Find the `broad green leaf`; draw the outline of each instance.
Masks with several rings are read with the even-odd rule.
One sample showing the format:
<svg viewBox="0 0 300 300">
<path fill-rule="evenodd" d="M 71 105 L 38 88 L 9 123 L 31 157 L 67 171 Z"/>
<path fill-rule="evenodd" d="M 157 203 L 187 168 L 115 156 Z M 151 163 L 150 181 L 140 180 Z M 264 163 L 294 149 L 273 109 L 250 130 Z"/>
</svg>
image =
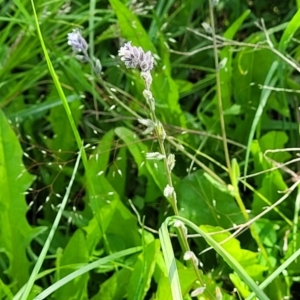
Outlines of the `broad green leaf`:
<svg viewBox="0 0 300 300">
<path fill-rule="evenodd" d="M 198 280 L 195 272 L 192 268 L 188 268 L 179 261 L 175 259 L 172 250 L 168 249 L 169 237 L 164 236 L 164 230 L 163 226 L 168 222 L 164 222 L 159 231 L 162 244 L 163 253 L 165 262 L 164 266 L 161 265 L 160 260 L 158 260 L 158 264 L 161 271 L 159 279 L 159 285 L 158 290 L 157 299 L 164 299 L 164 294 L 167 299 L 179 299 L 181 296 L 185 299 L 190 299 L 189 294 L 195 289 L 201 287 Z M 215 289 L 217 285 L 211 278 L 209 275 L 204 275 L 200 269 L 199 271 L 200 275 L 203 281 L 206 288 L 203 295 L 210 297 L 209 299 L 214 299 L 212 298 L 215 293 Z M 176 272 L 178 272 L 179 284 L 177 280 L 178 280 Z M 168 277 L 168 286 L 166 281 Z"/>
<path fill-rule="evenodd" d="M 101 284 L 99 292 L 94 296 L 93 296 L 91 300 L 103 300 L 101 299 L 110 300 L 122 300 L 126 294 L 126 291 L 132 271 L 126 268 L 124 268 L 116 272 L 108 279 Z"/>
<path fill-rule="evenodd" d="M 275 55 L 269 51 L 265 50 L 260 50 L 254 51 L 251 49 L 246 48 L 237 54 L 234 60 L 233 81 L 237 83 L 233 87 L 234 96 L 237 104 L 243 105 L 244 110 L 250 109 L 253 105 L 257 106 L 258 104 L 261 92 L 258 87 L 257 84 L 263 84 L 272 64 L 276 59 Z M 257 43 L 263 38 L 259 35 L 253 37 L 248 41 L 253 43 Z M 256 84 L 250 84 L 255 82 Z"/>
<path fill-rule="evenodd" d="M 262 289 L 268 286 L 269 284 L 274 282 L 284 270 L 287 270 L 289 266 L 293 264 L 295 262 L 299 262 L 298 258 L 300 254 L 300 248 L 295 252 L 294 253 L 290 252 L 291 248 L 289 247 L 288 251 L 286 254 L 288 258 L 285 257 L 285 261 L 281 263 L 281 265 L 265 280 L 259 285 Z M 297 266 L 295 263 L 294 265 L 296 268 L 296 270 L 292 269 L 289 269 L 289 274 L 294 274 L 294 272 L 298 272 L 300 266 Z M 278 294 L 280 294 L 280 290 L 275 286 L 273 286 L 273 291 L 278 291 Z M 253 293 L 245 300 L 248 300 L 253 299 L 254 295 L 254 293 Z M 282 290 L 282 291 L 286 291 L 286 287 L 285 286 Z M 279 298 L 282 299 L 282 298 L 283 297 Z"/>
<path fill-rule="evenodd" d="M 129 129 L 124 127 L 117 127 L 115 130 L 116 135 L 124 142 L 134 159 L 137 165 L 139 175 L 146 175 L 147 169 L 143 166 L 146 160 L 145 158 L 148 150 L 148 148 L 143 142 L 139 140 L 139 138 L 136 133 L 135 133 Z"/>
<path fill-rule="evenodd" d="M 22 300 L 26 300 L 28 297 L 36 279 L 38 278 L 38 274 L 46 257 L 47 254 L 54 236 L 55 232 L 58 233 L 57 229 L 59 225 L 62 215 L 68 201 L 70 194 L 71 188 L 73 184 L 78 168 L 81 157 L 81 153 L 79 153 L 68 185 L 66 191 L 59 208 L 54 221 L 47 238 L 44 243 L 41 251 L 33 269 L 31 273 L 27 283 L 24 289 L 19 290 L 18 295 L 15 300 L 19 300 L 19 295 L 22 294 L 21 297 Z M 58 255 L 61 253 L 60 248 L 58 248 Z M 37 291 L 34 289 L 34 293 Z"/>
<path fill-rule="evenodd" d="M 13 299 L 13 295 L 14 296 L 9 286 L 7 285 L 0 279 L 0 298 L 3 299 Z"/>
<path fill-rule="evenodd" d="M 155 300 L 173 300 L 171 291 L 170 287 L 170 283 L 168 277 L 166 276 L 161 276 L 158 282 L 158 284 L 156 296 Z"/>
<path fill-rule="evenodd" d="M 158 281 L 158 286 L 156 296 L 156 300 L 172 300 L 172 295 L 169 282 L 167 270 L 163 258 L 160 254 L 157 260 L 157 265 L 155 274 L 154 276 L 157 283 Z M 178 271 L 181 289 L 184 297 L 184 299 L 189 299 L 189 295 L 191 291 L 199 286 L 195 272 L 191 269 L 189 269 L 185 266 L 179 261 L 177 259 L 176 264 Z M 215 292 L 216 284 L 209 274 L 204 275 L 199 269 L 199 271 L 204 281 L 206 286 L 206 290 L 209 290 L 212 296 Z"/>
<path fill-rule="evenodd" d="M 74 271 L 73 268 L 67 269 L 62 267 L 70 265 L 70 266 L 78 264 L 79 265 L 88 263 L 89 257 L 88 250 L 86 246 L 86 241 L 82 230 L 78 229 L 72 236 L 63 252 L 62 257 L 58 260 L 56 265 L 57 269 L 56 274 L 56 281 L 66 276 Z M 77 278 L 63 286 L 55 292 L 55 297 L 58 299 L 76 299 L 80 300 L 87 299 L 87 286 L 89 278 L 89 274 L 87 273 Z"/>
<path fill-rule="evenodd" d="M 95 216 L 84 229 L 87 233 L 87 242 L 89 251 L 92 251 L 102 237 L 104 232 L 106 234 L 111 247 L 115 251 L 140 244 L 140 239 L 136 219 L 129 211 L 127 207 L 122 202 L 117 192 L 106 177 L 106 171 L 108 167 L 110 155 L 110 151 L 114 137 L 114 131 L 109 131 L 104 136 L 97 147 L 94 151 L 89 162 L 90 179 L 94 187 L 94 191 L 96 195 L 96 199 L 90 199 L 90 204 Z M 91 182 L 89 182 L 87 190 L 90 197 L 92 197 L 92 194 L 90 190 Z M 116 178 L 111 178 L 112 180 L 116 180 Z M 114 222 L 114 220 L 118 220 L 118 222 Z"/>
<path fill-rule="evenodd" d="M 250 295 L 251 293 L 251 292 L 249 288 L 240 278 L 236 273 L 231 273 L 230 275 L 229 273 L 229 277 L 232 282 L 241 295 L 242 297 L 246 297 Z"/>
<path fill-rule="evenodd" d="M 164 260 L 162 252 L 158 254 L 155 271 L 154 274 L 154 278 L 158 286 L 156 296 L 156 300 L 172 300 L 172 296 L 169 279 L 168 278 L 168 272 Z"/>
<path fill-rule="evenodd" d="M 137 261 L 133 267 L 133 271 L 129 282 L 127 291 L 128 299 L 137 300 L 144 299 L 147 292 L 149 290 L 152 277 L 156 263 L 156 259 L 158 254 L 160 250 L 160 245 L 159 240 L 155 240 L 149 244 L 145 245 L 142 253 L 138 257 Z"/>
<path fill-rule="evenodd" d="M 227 228 L 232 226 L 232 224 L 238 224 L 243 222 L 243 218 L 233 196 L 227 192 L 218 188 L 218 186 L 214 184 L 199 170 L 183 178 L 176 187 L 179 208 L 180 208 L 181 215 L 187 218 L 196 224 L 201 225 L 218 225 Z"/>
<path fill-rule="evenodd" d="M 126 184 L 127 182 L 128 159 L 127 155 L 127 151 L 126 147 L 122 147 L 119 151 L 114 158 L 114 161 L 112 162 L 107 175 L 107 178 L 121 198 L 124 198 L 126 192 L 128 187 Z"/>
<path fill-rule="evenodd" d="M 267 219 L 261 218 L 254 223 L 254 227 L 256 230 L 256 231 L 260 237 L 261 242 L 267 247 L 275 247 L 277 241 L 277 237 L 276 232 L 274 227 L 274 223 Z"/>
<path fill-rule="evenodd" d="M 259 102 L 269 98 L 269 102 L 274 102 L 278 101 L 272 94 L 270 95 L 262 92 L 258 85 L 264 85 L 272 64 L 276 60 L 276 56 L 271 52 L 267 50 L 258 50 L 254 51 L 253 49 L 245 48 L 236 55 L 233 60 L 232 81 L 233 82 L 232 91 L 235 102 L 235 104 L 241 106 L 241 114 L 231 119 L 231 125 L 229 133 L 229 136 L 242 143 L 246 144 L 250 133 L 250 131 L 257 108 L 261 104 Z M 258 43 L 264 39 L 265 36 L 256 34 L 249 38 L 246 42 L 253 43 Z M 263 114 L 260 121 L 262 123 L 266 118 L 269 119 L 269 117 Z M 236 124 L 232 131 L 232 124 Z"/>
<path fill-rule="evenodd" d="M 221 85 L 222 101 L 224 110 L 228 110 L 232 105 L 232 54 L 231 47 L 228 46 L 220 51 L 220 60 L 226 59 L 227 61 L 225 66 L 219 70 L 220 76 Z M 226 31 L 224 34 L 224 38 L 229 39 L 233 39 L 233 38 L 240 27 L 248 16 L 251 10 L 246 10 Z"/>
<path fill-rule="evenodd" d="M 254 196 L 254 200 L 252 206 L 253 212 L 256 214 L 261 212 L 265 206 L 272 204 L 278 200 L 281 197 L 278 191 L 284 191 L 288 188 L 279 170 L 271 170 L 273 171 L 258 176 L 255 179 L 256 183 L 259 187 L 258 191 L 268 200 L 268 204 L 264 201 L 256 193 Z M 288 140 L 286 133 L 281 131 L 271 131 L 264 135 L 257 141 L 253 141 L 251 148 L 251 152 L 254 159 L 254 164 L 255 168 L 254 172 L 258 172 L 266 170 L 274 166 L 271 162 L 269 162 L 265 159 L 263 155 L 266 150 L 279 149 L 284 148 Z M 273 160 L 280 163 L 285 161 L 290 158 L 290 154 L 286 152 L 279 152 L 277 153 L 268 153 L 267 156 Z M 276 218 L 279 216 L 273 211 L 268 214 L 269 218 Z M 287 205 L 285 204 L 281 204 L 281 209 Z"/>
<path fill-rule="evenodd" d="M 161 26 L 164 21 L 169 24 L 170 28 L 183 28 L 184 32 L 186 30 L 186 26 L 192 21 L 194 14 L 197 14 L 197 18 L 199 14 L 205 10 L 205 1 L 200 1 L 196 2 L 193 0 L 186 0 L 177 4 L 174 0 L 172 1 L 164 1 L 157 3 L 160 4 L 156 6 L 156 12 L 157 18 L 152 21 L 151 28 L 149 31 L 152 29 L 152 36 L 156 36 L 157 32 L 160 28 L 157 29 L 157 26 Z M 177 9 L 174 13 L 176 17 L 174 19 L 173 14 L 168 14 L 169 7 L 175 2 L 176 4 L 176 9 Z M 166 21 L 164 18 L 167 18 Z"/>
<path fill-rule="evenodd" d="M 265 196 L 268 199 L 269 203 L 264 202 L 257 194 L 254 195 L 254 199 L 252 205 L 252 210 L 255 215 L 261 213 L 264 209 L 265 206 L 272 204 L 281 198 L 282 194 L 278 193 L 278 191 L 286 191 L 288 187 L 287 186 L 279 170 L 274 170 L 263 177 L 261 188 L 258 189 L 258 192 Z M 270 219 L 278 218 L 277 212 L 272 211 L 266 215 Z M 289 204 L 284 204 L 286 205 L 281 205 L 281 210 L 288 205 Z"/>
<path fill-rule="evenodd" d="M 224 233 L 220 233 L 211 235 L 212 238 L 225 250 L 231 255 L 235 258 L 235 259 L 254 280 L 262 280 L 263 276 L 263 272 L 267 269 L 265 266 L 259 264 L 258 259 L 258 253 L 247 250 L 241 248 L 240 243 L 237 239 L 233 237 L 229 239 L 230 235 L 229 231 Z M 224 230 L 220 227 L 204 226 L 200 226 L 200 229 L 208 233 L 216 232 Z M 221 243 L 227 239 L 229 240 L 223 243 Z"/>
<path fill-rule="evenodd" d="M 268 150 L 283 149 L 287 143 L 289 139 L 289 138 L 286 132 L 282 131 L 270 131 L 264 135 L 259 139 L 259 143 L 261 148 L 261 150 L 263 153 Z M 281 151 L 280 152 L 268 153 L 267 156 L 268 157 L 275 161 L 279 163 L 282 163 L 286 161 L 291 158 L 291 154 L 286 151 L 285 152 Z"/>
<path fill-rule="evenodd" d="M 172 70 L 170 58 L 170 52 L 162 35 L 160 37 L 160 55 L 162 67 L 158 69 L 156 73 L 154 72 L 153 78 L 152 89 L 155 100 L 156 101 L 157 109 L 161 116 L 163 122 L 169 123 L 181 126 L 185 128 L 186 126 L 186 119 L 183 113 L 179 104 L 179 93 L 178 88 L 176 83 L 172 77 Z"/>
<path fill-rule="evenodd" d="M 229 233 L 222 233 L 215 235 L 211 235 L 207 233 L 210 232 L 215 231 L 212 226 L 203 226 L 204 230 L 197 226 L 192 222 L 186 219 L 179 216 L 174 216 L 166 219 L 165 223 L 170 223 L 177 219 L 183 222 L 193 230 L 197 233 L 201 235 L 214 249 L 227 263 L 239 276 L 255 293 L 257 297 L 262 300 L 267 300 L 269 299 L 263 291 L 257 285 L 254 280 L 250 277 L 248 273 L 258 275 L 263 273 L 264 267 L 256 264 L 254 267 L 252 264 L 257 259 L 252 255 L 256 253 L 247 250 L 241 250 L 238 254 L 238 259 L 246 264 L 246 271 L 242 266 L 236 258 L 236 253 L 231 254 L 233 248 L 227 249 L 222 245 L 231 244 L 231 242 L 233 247 L 238 252 L 240 247 L 238 241 L 232 242 L 232 238 L 223 244 L 220 244 L 220 242 L 227 238 Z M 243 251 L 244 256 L 240 253 Z M 219 228 L 217 231 L 221 230 Z M 216 236 L 218 236 L 216 241 Z M 249 266 L 249 261 L 251 263 Z"/>
<path fill-rule="evenodd" d="M 151 51 L 152 53 L 156 53 L 156 49 L 151 42 L 145 30 L 142 26 L 139 20 L 136 15 L 127 8 L 121 1 L 117 0 L 109 0 L 112 7 L 117 16 L 121 30 L 123 36 L 129 41 L 132 41 L 133 46 L 140 46 L 146 51 Z"/>
<path fill-rule="evenodd" d="M 181 96 L 181 94 L 190 92 L 193 89 L 194 85 L 194 84 L 186 80 L 178 79 L 176 80 L 175 81 L 175 82 L 177 86 L 178 92 Z"/>
<path fill-rule="evenodd" d="M 26 218 L 27 208 L 25 197 L 25 193 L 32 183 L 34 179 L 32 175 L 28 173 L 23 163 L 22 158 L 23 152 L 19 142 L 14 132 L 10 126 L 3 112 L 0 109 L 0 201 L 0 251 L 8 258 L 8 269 L 2 265 L 1 269 L 14 283 L 16 288 L 20 288 L 28 279 L 30 266 L 26 252 L 33 237 L 39 229 L 35 230 L 29 225 Z"/>
<path fill-rule="evenodd" d="M 71 273 L 49 287 L 34 299 L 35 300 L 42 300 L 44 299 L 63 286 L 67 283 L 84 274 L 99 267 L 104 266 L 114 261 L 125 257 L 126 256 L 134 254 L 141 251 L 141 247 L 134 247 L 136 248 L 131 248 L 115 253 L 99 259 Z"/>
<path fill-rule="evenodd" d="M 135 133 L 128 129 L 124 127 L 119 127 L 115 129 L 116 134 L 124 141 L 133 157 L 137 165 L 140 175 L 145 175 L 149 178 L 149 173 L 156 184 L 160 189 L 160 191 L 163 191 L 167 183 L 166 172 L 162 161 L 146 161 L 146 153 L 149 152 L 148 148 L 145 144 L 141 142 Z M 152 194 L 152 198 L 157 195 L 160 195 L 155 190 L 151 182 L 151 191 L 155 193 Z M 173 174 L 173 180 L 175 183 L 178 179 Z"/>
<path fill-rule="evenodd" d="M 193 287 L 199 287 L 199 285 L 194 283 L 198 280 L 197 279 L 196 275 L 193 269 L 188 269 L 185 267 L 180 268 L 178 263 L 177 261 L 179 280 L 180 278 L 180 283 L 183 295 L 184 295 L 184 299 L 192 299 L 190 298 L 189 297 L 189 293 L 193 291 Z M 158 285 L 156 296 L 155 300 L 173 300 L 170 287 L 170 284 L 167 276 L 161 276 L 159 280 Z M 214 294 L 216 285 L 213 280 L 209 279 L 208 276 L 201 274 L 203 279 L 204 277 L 205 279 L 206 285 L 206 289 L 210 290 L 212 295 Z M 212 283 L 214 283 L 214 286 L 212 286 Z"/>
<path fill-rule="evenodd" d="M 265 249 L 268 254 L 268 264 L 274 267 L 276 266 L 278 249 L 276 249 L 276 245 L 278 245 L 277 236 L 274 226 L 273 222 L 267 219 L 262 218 L 258 220 L 253 224 L 255 231 L 258 235 L 261 242 L 264 246 Z M 261 256 L 261 262 L 265 262 L 265 260 L 263 256 Z"/>
<path fill-rule="evenodd" d="M 13 121 L 17 119 L 19 123 L 27 119 L 37 119 L 45 115 L 48 111 L 48 110 L 62 105 L 62 103 L 60 99 L 49 99 L 38 104 L 34 104 L 21 110 L 11 112 L 6 115 Z M 76 101 L 78 101 L 78 96 L 74 95 L 71 95 L 66 98 L 69 103 Z"/>
<path fill-rule="evenodd" d="M 63 106 L 61 105 L 52 108 L 49 115 L 48 119 L 50 124 L 53 131 L 53 139 L 49 139 L 45 140 L 46 143 L 49 148 L 54 151 L 58 151 L 57 155 L 64 161 L 68 159 L 72 155 L 72 151 L 76 150 L 77 146 L 76 145 L 76 141 L 72 133 L 72 129 L 71 127 Z M 82 110 L 80 108 L 81 102 L 78 98 L 78 101 L 74 101 L 69 103 L 76 126 L 77 126 L 82 114 Z"/>
</svg>

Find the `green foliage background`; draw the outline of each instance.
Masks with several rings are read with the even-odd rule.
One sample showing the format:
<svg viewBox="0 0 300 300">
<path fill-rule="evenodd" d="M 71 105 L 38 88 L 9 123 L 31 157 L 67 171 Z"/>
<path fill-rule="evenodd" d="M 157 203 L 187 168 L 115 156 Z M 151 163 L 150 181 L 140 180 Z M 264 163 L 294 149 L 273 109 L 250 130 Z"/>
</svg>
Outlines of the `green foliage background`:
<svg viewBox="0 0 300 300">
<path fill-rule="evenodd" d="M 156 101 L 156 111 L 168 134 L 166 145 L 168 152 L 175 154 L 176 164 L 172 177 L 177 195 L 180 215 L 195 225 L 188 233 L 201 235 L 189 237 L 191 249 L 199 259 L 207 294 L 199 295 L 198 299 L 240 299 L 253 299 L 250 279 L 257 283 L 270 300 L 300 299 L 299 230 L 299 140 L 300 0 L 268 1 L 224 0 L 214 1 L 214 29 L 208 0 L 88 1 L 0 0 L 0 295 L 1 299 L 174 299 L 174 289 L 180 291 L 179 299 L 191 299 L 190 293 L 199 286 L 195 274 L 183 257 L 182 250 L 174 234 L 169 238 L 165 225 L 174 212 L 162 194 L 167 182 L 162 161 L 145 161 L 146 153 L 158 151 L 155 134 L 143 134 L 145 128 L 136 121 L 140 117 L 147 118 L 149 112 L 142 95 L 143 83 L 138 70 L 127 70 L 117 56 L 119 48 L 127 41 L 154 54 L 156 61 L 153 76 L 152 92 Z M 89 55 L 100 59 L 102 66 L 101 78 L 96 77 L 88 64 L 80 63 L 67 44 L 67 34 L 78 27 L 89 44 Z M 168 256 L 176 259 L 178 284 L 169 281 Z M 63 199 L 69 200 L 58 219 Z M 75 165 L 81 145 L 85 148 Z M 44 256 L 41 248 L 49 243 Z M 236 268 L 238 263 L 242 269 L 242 275 Z M 39 21 L 37 26 L 33 8 Z"/>
</svg>

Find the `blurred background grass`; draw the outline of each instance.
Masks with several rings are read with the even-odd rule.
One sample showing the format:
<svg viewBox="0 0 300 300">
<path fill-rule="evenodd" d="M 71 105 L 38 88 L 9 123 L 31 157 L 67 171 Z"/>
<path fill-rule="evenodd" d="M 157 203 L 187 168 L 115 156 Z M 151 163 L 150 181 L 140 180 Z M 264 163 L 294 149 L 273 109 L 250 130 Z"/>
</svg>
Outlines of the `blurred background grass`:
<svg viewBox="0 0 300 300">
<path fill-rule="evenodd" d="M 228 248 L 254 280 L 261 282 L 299 248 L 298 202 L 297 189 L 299 163 L 296 152 L 299 147 L 299 32 L 298 1 L 269 1 L 219 0 L 214 8 L 216 39 L 220 64 L 217 82 L 208 1 L 177 0 L 141 1 L 34 1 L 40 27 L 49 56 L 64 92 L 89 159 L 88 163 L 91 177 L 87 177 L 83 165 L 79 166 L 66 208 L 41 270 L 41 278 L 36 281 L 30 299 L 75 269 L 100 257 L 133 247 L 144 245 L 141 254 L 93 270 L 65 285 L 53 294 L 53 299 L 172 299 L 157 235 L 162 223 L 172 212 L 162 192 L 167 182 L 161 163 L 145 162 L 145 153 L 157 150 L 157 142 L 153 134 L 143 135 L 144 128 L 137 121 L 137 115 L 147 118 L 148 110 L 142 96 L 143 83 L 137 70 L 126 70 L 117 56 L 118 49 L 128 40 L 147 51 L 151 50 L 156 59 L 152 91 L 156 101 L 158 117 L 164 124 L 169 136 L 168 151 L 176 154 L 176 164 L 173 176 L 181 215 L 198 225 L 214 226 L 215 231 L 236 227 L 244 229 Z M 78 149 L 69 121 L 49 71 L 37 32 L 31 2 L 27 0 L 0 1 L 0 95 L 1 121 L 0 200 L 1 298 L 10 300 L 26 282 L 45 242 L 73 171 Z M 190 239 L 191 249 L 199 256 L 207 288 L 215 294 L 216 286 L 220 287 L 224 299 L 241 299 L 250 295 L 250 290 L 214 251 L 202 252 L 209 247 L 203 239 Z M 264 290 L 271 299 L 299 299 L 299 258 Z M 89 44 L 89 53 L 100 60 L 103 68 L 100 81 L 93 73 L 89 65 L 78 61 L 67 43 L 67 34 L 76 28 L 80 29 Z M 189 292 L 197 286 L 193 273 L 183 265 L 181 251 L 176 239 L 172 240 L 184 297 L 190 299 Z M 250 232 L 245 224 L 281 198 L 279 191 L 288 191 L 288 196 L 277 208 L 258 218 Z M 237 160 L 230 174 L 224 153 L 224 133 L 220 125 L 220 118 L 224 118 L 230 161 Z M 144 225 L 153 229 L 154 234 L 144 230 L 129 202 L 130 198 Z M 287 149 L 268 154 L 268 159 L 263 155 L 267 149 Z M 218 90 L 221 94 L 223 110 L 219 111 Z M 248 177 L 246 187 L 243 176 L 245 169 Z M 284 168 L 278 164 L 292 162 Z"/>
</svg>

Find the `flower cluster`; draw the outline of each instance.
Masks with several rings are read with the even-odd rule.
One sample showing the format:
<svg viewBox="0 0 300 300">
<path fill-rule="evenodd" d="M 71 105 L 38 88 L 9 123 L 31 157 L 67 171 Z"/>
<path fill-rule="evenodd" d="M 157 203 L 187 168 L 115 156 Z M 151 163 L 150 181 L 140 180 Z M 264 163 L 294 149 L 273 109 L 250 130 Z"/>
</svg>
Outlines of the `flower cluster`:
<svg viewBox="0 0 300 300">
<path fill-rule="evenodd" d="M 88 45 L 86 41 L 82 36 L 78 29 L 74 29 L 73 32 L 69 33 L 68 34 L 68 45 L 70 45 L 75 53 L 77 52 L 81 52 L 86 53 L 87 49 L 88 49 Z"/>
<path fill-rule="evenodd" d="M 84 63 L 89 62 L 92 68 L 96 75 L 101 76 L 101 74 L 102 66 L 100 60 L 94 57 L 90 57 L 87 51 L 88 49 L 88 44 L 78 29 L 74 29 L 72 32 L 68 33 L 68 45 L 70 45 L 71 46 L 74 53 L 77 53 L 75 57 L 79 60 Z M 77 54 L 80 53 L 82 54 Z"/>
<path fill-rule="evenodd" d="M 120 48 L 118 54 L 121 59 L 125 64 L 127 68 L 138 68 L 143 72 L 148 72 L 152 70 L 154 62 L 154 59 L 150 51 L 149 51 L 145 53 L 141 47 L 136 47 L 131 45 L 131 42 L 127 42 L 124 46 Z"/>
</svg>

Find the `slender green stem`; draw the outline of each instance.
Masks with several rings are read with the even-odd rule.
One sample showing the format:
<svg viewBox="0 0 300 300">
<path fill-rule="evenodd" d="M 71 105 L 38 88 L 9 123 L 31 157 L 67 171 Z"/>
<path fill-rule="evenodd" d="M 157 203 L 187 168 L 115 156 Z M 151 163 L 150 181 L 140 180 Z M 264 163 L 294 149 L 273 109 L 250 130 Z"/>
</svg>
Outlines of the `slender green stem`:
<svg viewBox="0 0 300 300">
<path fill-rule="evenodd" d="M 42 34 L 40 28 L 37 15 L 35 8 L 34 2 L 35 1 L 31 0 L 32 7 L 35 19 L 36 27 L 37 31 L 40 41 L 46 60 L 47 64 L 55 86 L 60 97 L 64 108 L 66 113 L 74 135 L 78 148 L 81 153 L 82 160 L 86 174 L 87 179 L 89 186 L 91 190 L 91 202 L 96 209 L 95 215 L 100 229 L 103 237 L 104 242 L 106 245 L 107 249 L 109 249 L 108 239 L 107 241 L 106 235 L 103 229 L 101 216 L 99 213 L 99 204 L 96 199 L 96 194 L 94 186 L 92 177 L 90 173 L 90 169 L 88 165 L 88 161 L 84 146 L 73 117 L 70 107 L 66 98 L 63 90 L 56 73 L 53 66 L 46 48 Z"/>
<path fill-rule="evenodd" d="M 164 142 L 162 138 L 161 139 L 161 134 L 159 131 L 158 126 L 155 126 L 155 130 L 157 139 L 159 144 L 161 154 L 164 156 L 163 161 L 166 173 L 168 185 L 172 188 L 174 188 L 173 185 L 173 183 L 171 173 L 168 166 L 167 160 L 167 156 L 166 151 L 164 146 Z M 171 197 L 171 204 L 175 215 L 179 215 L 177 204 L 176 194 L 172 192 Z M 159 124 L 159 122 L 154 111 L 150 114 L 153 122 L 157 125 Z"/>
<path fill-rule="evenodd" d="M 209 5 L 211 24 L 214 55 L 216 74 L 216 79 L 217 95 L 218 105 L 220 120 L 221 129 L 223 140 L 223 145 L 226 163 L 231 182 L 233 182 L 233 177 L 232 170 L 228 148 L 226 132 L 224 116 L 223 111 L 223 107 L 221 89 L 221 84 L 219 68 L 218 49 L 217 40 L 215 31 L 215 27 L 213 5 L 213 0 L 209 0 Z M 266 260 L 270 267 L 271 266 L 268 255 L 262 243 L 258 234 L 253 226 L 251 226 L 250 229 L 253 237 L 256 241 L 260 249 L 262 254 Z M 235 192 L 235 198 L 240 209 L 246 221 L 249 221 L 249 216 L 246 210 L 246 208 L 239 194 L 237 187 L 234 187 L 236 191 Z"/>
<path fill-rule="evenodd" d="M 223 107 L 221 89 L 221 84 L 219 68 L 218 49 L 217 40 L 215 30 L 214 14 L 213 9 L 213 0 L 209 0 L 210 14 L 211 23 L 212 35 L 213 43 L 214 57 L 216 73 L 216 81 L 217 93 L 218 107 L 220 119 L 220 123 L 223 140 L 223 145 L 226 163 L 230 177 L 232 176 L 231 165 L 229 153 L 228 148 L 226 132 L 224 116 L 223 111 Z"/>
<path fill-rule="evenodd" d="M 90 0 L 89 19 L 89 53 L 90 57 L 94 57 L 94 20 L 96 4 L 96 0 Z M 96 99 L 95 94 L 93 96 L 94 108 L 96 112 L 98 112 L 98 104 Z M 93 91 L 95 91 L 95 85 L 94 80 L 92 83 L 93 87 Z M 97 121 L 99 117 L 97 113 L 96 116 L 97 119 Z"/>
<path fill-rule="evenodd" d="M 221 89 L 221 82 L 219 68 L 219 64 L 217 44 L 217 40 L 215 30 L 214 14 L 213 7 L 213 0 L 209 0 L 209 5 L 211 24 L 212 36 L 214 55 L 216 74 L 216 78 L 217 96 L 219 113 L 220 119 L 221 131 L 223 139 L 223 145 L 226 163 L 230 179 L 232 184 L 234 182 L 233 177 L 232 170 L 229 153 L 228 148 L 226 132 L 224 116 L 223 111 L 223 107 Z M 238 192 L 236 190 L 235 194 L 237 203 L 242 213 L 246 220 L 250 219 L 249 218 L 248 214 L 244 205 L 240 197 Z"/>
<path fill-rule="evenodd" d="M 168 186 L 174 189 L 170 167 L 168 165 L 167 155 L 164 144 L 164 136 L 167 134 L 160 132 L 165 130 L 162 125 L 159 121 L 156 115 L 155 111 L 148 102 L 150 110 L 150 117 L 152 121 L 155 125 L 155 131 L 157 140 L 159 144 L 160 152 L 163 156 L 163 161 L 167 179 Z M 191 250 L 190 249 L 186 234 L 184 228 L 180 226 L 177 230 L 180 245 L 185 253 Z M 196 275 L 198 282 L 201 286 L 206 286 L 199 271 L 198 265 L 191 259 L 190 263 Z M 176 216 L 179 216 L 179 212 L 177 204 L 176 194 L 175 191 L 171 195 L 171 205 Z M 210 300 L 216 298 L 207 290 L 205 290 L 204 293 Z M 146 84 L 145 86 L 146 90 L 147 90 L 151 93 Z"/>
</svg>

